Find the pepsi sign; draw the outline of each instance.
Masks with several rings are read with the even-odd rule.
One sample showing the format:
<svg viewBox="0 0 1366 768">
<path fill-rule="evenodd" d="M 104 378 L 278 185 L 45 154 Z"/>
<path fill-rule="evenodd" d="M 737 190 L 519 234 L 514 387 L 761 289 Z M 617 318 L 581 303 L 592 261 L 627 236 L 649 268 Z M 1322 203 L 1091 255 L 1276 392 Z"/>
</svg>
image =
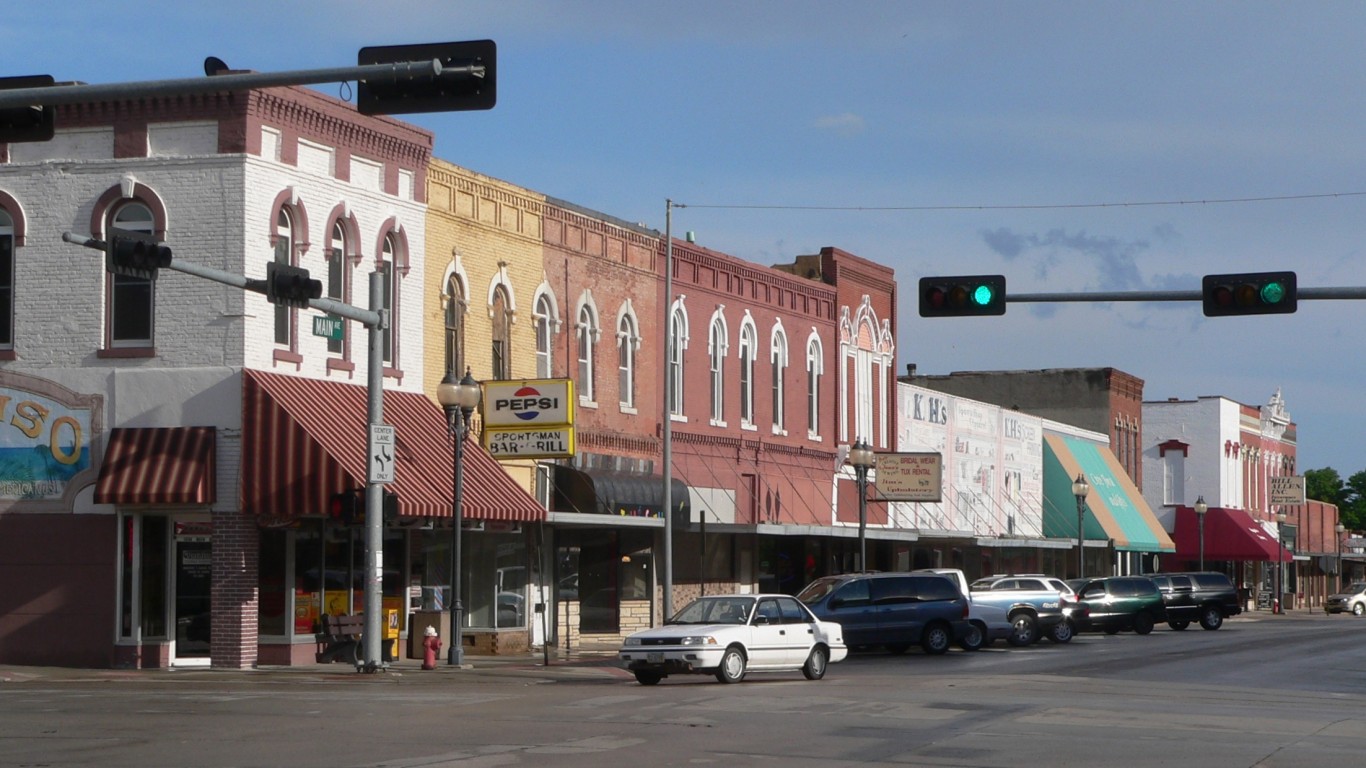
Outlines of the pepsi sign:
<svg viewBox="0 0 1366 768">
<path fill-rule="evenodd" d="M 495 381 L 484 383 L 484 428 L 513 427 L 521 428 L 568 425 L 573 424 L 573 392 L 572 381 L 568 379 L 543 379 L 539 380 Z"/>
</svg>

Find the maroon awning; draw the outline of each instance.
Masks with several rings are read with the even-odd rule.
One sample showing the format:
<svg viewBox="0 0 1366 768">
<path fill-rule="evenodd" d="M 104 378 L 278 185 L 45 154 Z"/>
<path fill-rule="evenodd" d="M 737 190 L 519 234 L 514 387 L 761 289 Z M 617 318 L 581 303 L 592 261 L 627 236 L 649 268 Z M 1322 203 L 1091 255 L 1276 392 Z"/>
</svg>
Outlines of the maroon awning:
<svg viewBox="0 0 1366 768">
<path fill-rule="evenodd" d="M 208 505 L 216 502 L 216 431 L 214 427 L 170 427 L 166 428 L 116 428 L 112 430 L 96 484 L 94 501 L 100 504 L 144 505 Z"/>
<path fill-rule="evenodd" d="M 1294 555 L 1279 545 L 1273 536 L 1245 510 L 1237 509 L 1210 507 L 1204 517 L 1204 560 L 1276 561 L 1278 553 L 1282 562 L 1291 562 Z M 1196 561 L 1200 552 L 1198 517 L 1192 507 L 1177 507 L 1175 531 L 1173 537 L 1178 558 Z"/>
<path fill-rule="evenodd" d="M 307 515 L 323 515 L 331 495 L 364 486 L 367 477 L 368 393 L 363 386 L 244 369 L 241 495 L 243 509 L 272 522 Z M 445 415 L 437 404 L 422 394 L 387 390 L 383 394 L 383 422 L 396 428 L 395 480 L 385 488 L 398 496 L 399 515 L 412 517 L 451 517 L 453 484 L 453 449 Z M 545 511 L 472 436 L 465 444 L 462 493 L 462 518 L 509 521 L 544 520 Z"/>
</svg>

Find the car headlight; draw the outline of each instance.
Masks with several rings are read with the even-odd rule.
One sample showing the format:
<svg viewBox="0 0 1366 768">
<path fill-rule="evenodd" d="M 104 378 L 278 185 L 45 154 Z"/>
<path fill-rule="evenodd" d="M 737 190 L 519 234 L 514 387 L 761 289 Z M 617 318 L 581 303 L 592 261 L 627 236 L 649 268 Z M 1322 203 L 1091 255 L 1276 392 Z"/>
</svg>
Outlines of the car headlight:
<svg viewBox="0 0 1366 768">
<path fill-rule="evenodd" d="M 627 637 L 624 642 L 624 645 L 630 647 L 641 646 L 642 644 L 641 639 L 636 637 Z"/>
<path fill-rule="evenodd" d="M 685 646 L 708 645 L 718 645 L 716 638 L 712 636 L 685 636 L 680 639 L 679 644 Z"/>
</svg>

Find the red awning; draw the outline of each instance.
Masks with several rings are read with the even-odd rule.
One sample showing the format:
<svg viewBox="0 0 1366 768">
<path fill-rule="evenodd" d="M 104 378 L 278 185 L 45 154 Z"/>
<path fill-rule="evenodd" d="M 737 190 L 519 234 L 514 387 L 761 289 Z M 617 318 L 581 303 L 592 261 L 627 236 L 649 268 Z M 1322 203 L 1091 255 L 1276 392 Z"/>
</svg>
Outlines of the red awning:
<svg viewBox="0 0 1366 768">
<path fill-rule="evenodd" d="M 101 504 L 145 505 L 208 505 L 216 502 L 216 427 L 173 427 L 169 428 L 112 428 L 96 485 L 94 502 Z"/>
<path fill-rule="evenodd" d="M 368 396 L 363 386 L 244 369 L 241 507 L 263 519 L 277 520 L 324 514 L 331 495 L 365 485 L 367 474 Z M 411 517 L 451 517 L 453 484 L 453 452 L 445 415 L 438 405 L 422 394 L 387 390 L 383 394 L 383 421 L 396 429 L 395 480 L 385 488 L 398 496 L 399 515 Z M 543 520 L 546 511 L 472 438 L 466 443 L 463 462 L 462 516 L 471 519 L 514 521 Z"/>
<path fill-rule="evenodd" d="M 1279 549 L 1281 562 L 1292 562 L 1292 553 L 1279 546 L 1274 537 L 1268 534 L 1264 527 L 1245 510 L 1210 507 L 1205 515 L 1204 546 L 1205 560 L 1275 561 Z M 1176 507 L 1176 529 L 1173 536 L 1176 546 L 1176 554 L 1180 559 L 1198 560 L 1200 551 L 1198 518 L 1192 507 Z"/>
</svg>

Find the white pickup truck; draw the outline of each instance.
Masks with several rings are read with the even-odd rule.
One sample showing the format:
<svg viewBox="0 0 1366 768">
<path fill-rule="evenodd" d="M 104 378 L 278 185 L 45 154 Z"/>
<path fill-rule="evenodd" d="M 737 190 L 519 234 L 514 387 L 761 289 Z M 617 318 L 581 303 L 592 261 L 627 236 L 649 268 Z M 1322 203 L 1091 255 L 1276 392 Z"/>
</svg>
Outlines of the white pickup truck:
<svg viewBox="0 0 1366 768">
<path fill-rule="evenodd" d="M 970 585 L 961 569 L 934 568 L 921 570 L 946 576 L 954 580 L 970 603 L 969 621 L 979 630 L 960 641 L 960 646 L 967 650 L 976 650 L 1003 636 L 1013 647 L 1027 646 L 1046 636 L 1055 643 L 1065 643 L 1071 640 L 1074 629 L 1064 615 L 1061 593 L 1043 578 L 1010 577 L 1012 581 L 1006 582 L 1005 577 L 981 579 Z"/>
</svg>

